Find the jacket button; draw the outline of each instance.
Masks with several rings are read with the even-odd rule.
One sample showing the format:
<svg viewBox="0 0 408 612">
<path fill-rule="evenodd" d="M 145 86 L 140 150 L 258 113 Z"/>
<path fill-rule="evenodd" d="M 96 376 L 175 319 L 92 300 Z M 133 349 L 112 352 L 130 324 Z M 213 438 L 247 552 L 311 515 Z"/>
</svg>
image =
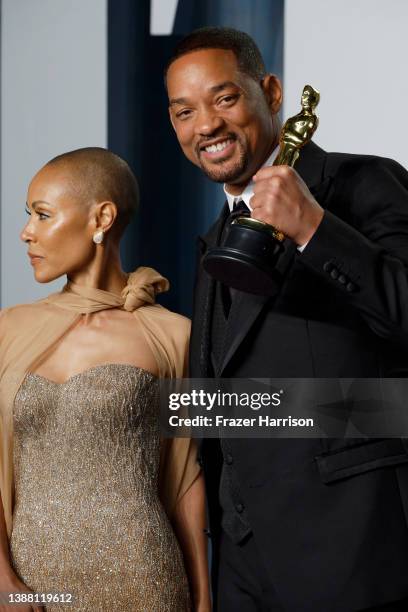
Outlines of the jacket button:
<svg viewBox="0 0 408 612">
<path fill-rule="evenodd" d="M 243 512 L 244 508 L 243 504 L 241 503 L 237 503 L 235 507 L 237 512 L 240 514 Z"/>
<path fill-rule="evenodd" d="M 331 262 L 327 261 L 328 262 L 325 262 L 323 266 L 323 270 L 328 273 L 331 271 L 333 266 Z"/>
<path fill-rule="evenodd" d="M 225 462 L 229 465 L 231 465 L 233 462 L 233 458 L 231 454 L 229 453 L 228 453 L 225 458 Z"/>
<path fill-rule="evenodd" d="M 346 284 L 346 290 L 349 292 L 354 292 L 356 288 L 356 285 L 354 283 L 350 282 Z"/>
<path fill-rule="evenodd" d="M 330 275 L 333 279 L 337 279 L 339 275 L 339 271 L 335 268 L 333 268 L 330 273 Z"/>
<path fill-rule="evenodd" d="M 342 284 L 346 284 L 348 279 L 347 278 L 344 274 L 340 274 L 339 278 L 338 276 L 338 281 Z"/>
</svg>

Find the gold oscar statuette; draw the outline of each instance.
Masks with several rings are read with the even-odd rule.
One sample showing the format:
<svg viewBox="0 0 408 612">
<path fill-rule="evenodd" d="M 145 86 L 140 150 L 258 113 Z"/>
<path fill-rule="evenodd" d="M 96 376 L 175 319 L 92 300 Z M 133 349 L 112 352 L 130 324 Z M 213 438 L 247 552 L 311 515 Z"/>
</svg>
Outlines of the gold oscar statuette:
<svg viewBox="0 0 408 612">
<path fill-rule="evenodd" d="M 295 163 L 299 156 L 301 148 L 311 140 L 314 133 L 318 126 L 319 119 L 314 111 L 319 102 L 320 98 L 319 92 L 309 85 L 305 85 L 302 93 L 301 102 L 301 111 L 286 121 L 282 128 L 279 141 L 279 152 L 273 164 L 274 166 L 283 165 L 294 167 Z M 272 226 L 268 224 L 249 217 L 238 217 L 233 223 L 251 227 L 263 231 L 269 232 L 273 238 L 281 242 L 285 239 L 284 234 Z"/>
</svg>

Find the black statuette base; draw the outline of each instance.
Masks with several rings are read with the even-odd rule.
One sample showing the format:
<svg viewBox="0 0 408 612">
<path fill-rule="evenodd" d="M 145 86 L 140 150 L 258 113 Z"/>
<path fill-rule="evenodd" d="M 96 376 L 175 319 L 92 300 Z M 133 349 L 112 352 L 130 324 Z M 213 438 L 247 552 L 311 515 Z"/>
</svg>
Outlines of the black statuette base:
<svg viewBox="0 0 408 612">
<path fill-rule="evenodd" d="M 282 272 L 276 269 L 277 262 L 284 249 L 283 244 L 266 233 L 232 223 L 224 245 L 209 249 L 203 259 L 203 266 L 206 272 L 217 280 L 232 288 L 249 293 L 274 296 L 279 291 L 283 280 Z"/>
</svg>

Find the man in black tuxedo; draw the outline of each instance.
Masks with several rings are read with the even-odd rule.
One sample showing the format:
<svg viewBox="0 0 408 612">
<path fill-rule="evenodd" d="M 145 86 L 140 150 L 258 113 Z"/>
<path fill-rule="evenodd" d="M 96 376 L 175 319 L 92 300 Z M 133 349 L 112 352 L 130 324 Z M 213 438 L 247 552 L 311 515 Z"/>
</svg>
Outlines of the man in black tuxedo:
<svg viewBox="0 0 408 612">
<path fill-rule="evenodd" d="M 341 377 L 350 378 L 406 376 L 408 369 L 408 173 L 394 161 L 377 157 L 327 153 L 312 142 L 303 149 L 295 168 L 270 166 L 276 154 L 280 127 L 278 117 L 283 92 L 277 77 L 266 73 L 259 51 L 248 35 L 225 28 L 210 28 L 194 32 L 180 42 L 167 67 L 166 76 L 172 124 L 185 155 L 212 180 L 224 183 L 227 201 L 215 225 L 199 242 L 200 256 L 221 240 L 235 202 L 242 201 L 250 208 L 252 216 L 279 228 L 289 239 L 284 246 L 289 263 L 282 289 L 275 298 L 231 291 L 211 279 L 198 264 L 191 348 L 191 377 Z M 408 610 L 408 444 L 403 438 L 386 439 L 261 439 L 205 440 L 201 453 L 207 480 L 218 608 L 220 612 L 267 610 L 302 612 L 349 612 L 361 610 Z"/>
</svg>

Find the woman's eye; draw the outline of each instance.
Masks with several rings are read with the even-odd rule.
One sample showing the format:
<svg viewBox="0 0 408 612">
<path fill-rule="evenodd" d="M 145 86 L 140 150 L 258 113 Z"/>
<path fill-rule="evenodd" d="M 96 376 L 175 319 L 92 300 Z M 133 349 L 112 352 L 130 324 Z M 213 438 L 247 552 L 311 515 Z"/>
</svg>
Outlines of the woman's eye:
<svg viewBox="0 0 408 612">
<path fill-rule="evenodd" d="M 35 213 L 39 219 L 41 221 L 49 218 L 49 215 L 45 213 L 39 211 L 35 211 Z M 32 216 L 32 212 L 27 208 L 26 207 L 25 211 L 28 216 Z"/>
</svg>

